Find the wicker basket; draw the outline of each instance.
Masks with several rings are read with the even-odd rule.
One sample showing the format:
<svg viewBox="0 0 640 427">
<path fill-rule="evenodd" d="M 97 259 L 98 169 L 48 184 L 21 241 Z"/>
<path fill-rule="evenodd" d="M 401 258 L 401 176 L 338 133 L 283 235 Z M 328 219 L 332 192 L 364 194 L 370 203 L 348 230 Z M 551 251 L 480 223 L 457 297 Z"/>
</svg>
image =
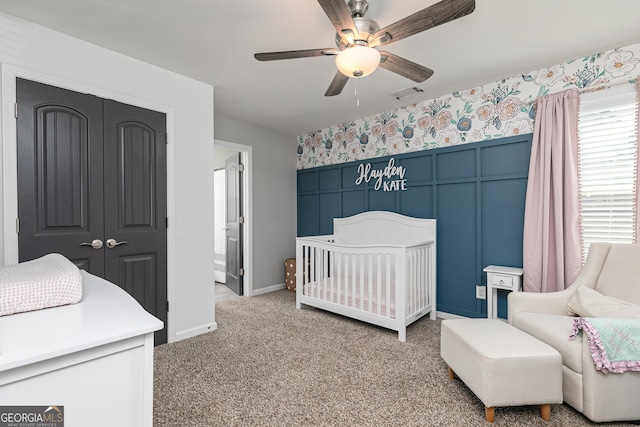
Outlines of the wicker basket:
<svg viewBox="0 0 640 427">
<path fill-rule="evenodd" d="M 285 283 L 287 290 L 292 291 L 296 290 L 296 258 L 290 258 L 285 260 Z"/>
</svg>

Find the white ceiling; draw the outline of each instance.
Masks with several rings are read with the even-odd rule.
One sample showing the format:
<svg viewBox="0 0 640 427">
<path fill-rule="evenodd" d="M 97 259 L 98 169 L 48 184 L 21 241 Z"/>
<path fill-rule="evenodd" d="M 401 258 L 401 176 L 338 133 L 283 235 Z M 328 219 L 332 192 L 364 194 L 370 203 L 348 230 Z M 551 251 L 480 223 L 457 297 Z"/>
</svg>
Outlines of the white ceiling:
<svg viewBox="0 0 640 427">
<path fill-rule="evenodd" d="M 531 71 L 585 55 L 640 41 L 640 0 L 476 0 L 476 10 L 470 15 L 386 46 L 385 50 L 435 70 L 434 77 L 419 85 L 425 93 L 402 102 L 393 98 L 390 93 L 416 84 L 382 68 L 358 81 L 360 105 L 356 106 L 355 79 L 350 80 L 341 95 L 326 98 L 324 94 L 336 71 L 332 56 L 265 62 L 254 60 L 253 53 L 262 52 L 334 47 L 335 30 L 316 0 L 0 0 L 0 11 L 8 13 L 212 85 L 215 89 L 215 113 L 254 123 L 289 134 L 297 135 L 389 110 L 412 102 L 421 101 Z M 371 0 L 367 16 L 383 27 L 437 2 L 432 0 Z"/>
</svg>

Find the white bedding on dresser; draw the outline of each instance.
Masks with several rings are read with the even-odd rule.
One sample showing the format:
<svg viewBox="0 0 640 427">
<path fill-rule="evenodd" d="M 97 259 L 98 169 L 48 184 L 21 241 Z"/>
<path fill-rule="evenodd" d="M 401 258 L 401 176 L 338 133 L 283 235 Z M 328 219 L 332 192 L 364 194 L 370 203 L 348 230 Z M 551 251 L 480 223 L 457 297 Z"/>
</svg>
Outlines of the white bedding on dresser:
<svg viewBox="0 0 640 427">
<path fill-rule="evenodd" d="M 82 295 L 82 280 L 79 270 L 76 265 L 60 254 L 49 254 L 37 259 L 9 266 L 0 267 L 0 316 L 80 302 Z"/>
</svg>

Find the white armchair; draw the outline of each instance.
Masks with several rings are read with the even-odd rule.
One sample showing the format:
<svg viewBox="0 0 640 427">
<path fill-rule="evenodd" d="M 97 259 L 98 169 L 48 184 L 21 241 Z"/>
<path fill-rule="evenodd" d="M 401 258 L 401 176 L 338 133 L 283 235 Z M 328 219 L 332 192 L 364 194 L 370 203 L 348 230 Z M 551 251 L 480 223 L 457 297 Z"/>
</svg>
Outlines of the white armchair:
<svg viewBox="0 0 640 427">
<path fill-rule="evenodd" d="M 508 322 L 553 347 L 562 355 L 563 367 L 563 400 L 594 422 L 640 420 L 640 407 L 638 399 L 640 395 L 640 372 L 611 373 L 605 374 L 596 370 L 585 334 L 570 341 L 574 317 L 567 314 L 567 305 L 571 298 L 579 287 L 586 286 L 604 295 L 640 305 L 640 244 L 623 244 L 593 243 L 591 247 L 585 264 L 579 276 L 571 286 L 561 292 L 543 293 L 511 293 L 508 297 Z"/>
</svg>

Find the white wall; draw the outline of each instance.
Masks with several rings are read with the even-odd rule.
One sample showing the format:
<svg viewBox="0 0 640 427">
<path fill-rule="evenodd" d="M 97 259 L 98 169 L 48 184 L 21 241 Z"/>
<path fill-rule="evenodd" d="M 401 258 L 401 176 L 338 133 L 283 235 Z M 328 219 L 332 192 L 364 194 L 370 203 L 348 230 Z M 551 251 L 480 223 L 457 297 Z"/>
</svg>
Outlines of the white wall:
<svg viewBox="0 0 640 427">
<path fill-rule="evenodd" d="M 46 75 L 63 83 L 69 82 L 97 89 L 97 96 L 108 92 L 118 101 L 135 101 L 162 106 L 173 118 L 173 124 L 168 124 L 169 136 L 168 163 L 169 175 L 169 294 L 171 310 L 169 314 L 169 340 L 181 339 L 215 328 L 214 314 L 213 223 L 213 87 L 205 84 L 150 65 L 28 22 L 0 13 L 0 63 Z M 0 251 L 3 259 L 7 235 L 0 235 Z M 294 169 L 295 160 L 289 160 L 289 168 Z M 3 101 L 12 94 L 5 90 Z M 2 188 L 3 198 L 7 187 L 4 182 Z M 3 143 L 10 138 L 4 133 Z M 7 207 L 3 206 L 3 217 Z"/>
<path fill-rule="evenodd" d="M 252 146 L 252 175 L 253 197 L 252 203 L 253 221 L 253 246 L 251 250 L 253 286 L 253 291 L 284 283 L 284 259 L 295 257 L 296 217 L 296 137 L 238 120 L 215 114 L 215 139 Z"/>
<path fill-rule="evenodd" d="M 230 157 L 235 154 L 237 155 L 239 152 L 236 150 L 226 149 L 228 148 L 214 147 L 214 161 L 213 166 L 214 170 L 221 169 L 225 169 L 225 161 Z M 249 144 L 244 144 L 247 145 Z"/>
</svg>

